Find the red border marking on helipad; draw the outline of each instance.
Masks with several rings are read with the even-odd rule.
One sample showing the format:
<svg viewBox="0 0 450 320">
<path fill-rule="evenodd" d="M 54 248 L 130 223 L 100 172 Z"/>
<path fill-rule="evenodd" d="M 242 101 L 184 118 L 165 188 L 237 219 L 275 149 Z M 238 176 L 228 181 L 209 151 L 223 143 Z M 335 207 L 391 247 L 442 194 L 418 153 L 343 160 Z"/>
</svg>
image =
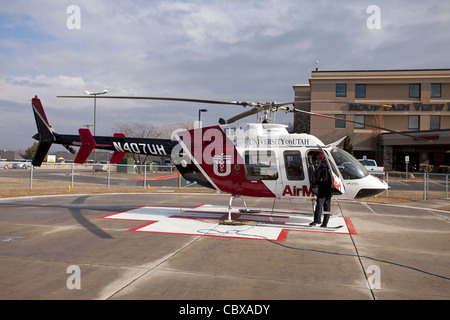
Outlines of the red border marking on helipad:
<svg viewBox="0 0 450 320">
<path fill-rule="evenodd" d="M 349 234 L 353 235 L 357 235 L 356 229 L 353 224 L 350 218 L 351 217 L 343 217 L 345 222 L 347 226 L 347 228 L 349 232 Z"/>
<path fill-rule="evenodd" d="M 266 215 L 259 214 L 255 215 L 255 221 L 265 224 L 279 224 L 279 235 L 272 239 L 268 238 L 263 235 L 258 235 L 259 231 L 252 235 L 244 232 L 238 236 L 229 236 L 226 232 L 219 234 L 223 231 L 213 232 L 211 234 L 205 233 L 191 232 L 187 229 L 185 233 L 179 229 L 171 231 L 157 228 L 153 230 L 148 230 L 145 228 L 158 222 L 164 221 L 149 216 L 150 219 L 139 219 L 141 217 L 129 218 L 125 215 L 128 213 L 133 214 L 132 211 L 144 208 L 152 208 L 147 206 L 142 206 L 103 216 L 97 218 L 133 221 L 141 221 L 145 223 L 126 231 L 135 232 L 187 235 L 196 236 L 208 236 L 226 238 L 242 239 L 261 240 L 268 240 L 281 242 L 285 242 L 290 231 L 314 232 L 325 233 L 332 233 L 358 235 L 350 217 L 342 217 L 347 228 L 347 232 L 337 232 L 317 230 L 312 230 L 289 228 L 282 227 L 284 221 L 271 222 L 260 219 Z M 185 207 L 183 211 L 189 215 L 170 214 L 166 215 L 166 218 L 202 220 L 206 220 L 215 221 L 226 218 L 227 214 L 221 210 L 215 211 L 208 209 L 206 204 L 201 204 L 191 208 Z M 233 212 L 234 220 L 240 220 L 240 215 L 247 216 L 244 214 Z M 163 209 L 165 208 L 169 210 L 178 209 L 179 207 L 169 206 L 167 207 L 152 207 Z M 273 217 L 274 218 L 289 219 L 289 215 Z M 196 213 L 199 215 L 190 216 L 189 213 Z M 253 214 L 247 214 L 248 217 Z M 205 206 L 204 210 L 200 209 Z M 200 210 L 194 210 L 195 208 Z M 243 220 L 247 220 L 242 217 Z"/>
</svg>

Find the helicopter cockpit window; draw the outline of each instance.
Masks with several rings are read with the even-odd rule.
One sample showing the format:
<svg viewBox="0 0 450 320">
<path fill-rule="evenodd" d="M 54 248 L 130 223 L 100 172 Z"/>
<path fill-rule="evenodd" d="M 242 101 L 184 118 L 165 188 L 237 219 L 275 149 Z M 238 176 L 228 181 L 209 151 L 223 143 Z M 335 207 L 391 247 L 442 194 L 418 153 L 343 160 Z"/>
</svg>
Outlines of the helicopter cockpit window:
<svg viewBox="0 0 450 320">
<path fill-rule="evenodd" d="M 289 180 L 304 180 L 305 177 L 303 168 L 301 155 L 299 151 L 285 151 L 284 154 L 284 160 L 287 178 Z"/>
<path fill-rule="evenodd" d="M 352 156 L 344 150 L 337 148 L 331 150 L 331 154 L 344 180 L 349 180 L 360 179 L 365 177 L 369 174 L 364 167 Z"/>
<path fill-rule="evenodd" d="M 275 153 L 269 150 L 257 150 L 253 151 L 249 151 L 245 152 L 245 170 L 246 178 L 250 180 L 276 180 L 278 177 L 278 171 L 277 169 Z"/>
</svg>

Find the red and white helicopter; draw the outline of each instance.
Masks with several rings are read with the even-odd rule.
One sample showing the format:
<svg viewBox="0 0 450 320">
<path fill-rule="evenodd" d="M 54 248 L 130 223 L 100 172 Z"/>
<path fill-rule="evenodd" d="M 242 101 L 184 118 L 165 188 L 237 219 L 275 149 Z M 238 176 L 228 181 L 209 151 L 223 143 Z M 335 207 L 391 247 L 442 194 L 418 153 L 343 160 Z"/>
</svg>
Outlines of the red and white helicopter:
<svg viewBox="0 0 450 320">
<path fill-rule="evenodd" d="M 159 139 L 126 137 L 121 133 L 116 133 L 112 136 L 93 136 L 88 128 L 80 128 L 78 135 L 59 134 L 49 124 L 40 100 L 37 96 L 31 100 L 38 131 L 34 138 L 40 142 L 32 162 L 33 166 L 40 166 L 53 143 L 60 144 L 75 154 L 74 146 L 80 147 L 74 162 L 84 163 L 94 148 L 113 151 L 110 163 L 119 163 L 126 153 L 148 154 L 171 158 L 181 175 L 187 180 L 218 191 L 231 194 L 229 210 L 231 211 L 232 199 L 241 196 L 279 198 L 288 198 L 294 201 L 307 199 L 314 200 L 316 192 L 312 177 L 319 153 L 323 153 L 331 171 L 333 195 L 339 199 L 352 199 L 374 196 L 387 190 L 388 186 L 385 182 L 369 174 L 365 169 L 352 155 L 337 147 L 343 138 L 333 143 L 326 145 L 315 136 L 303 133 L 288 133 L 286 125 L 271 123 L 271 116 L 277 111 L 306 113 L 311 115 L 332 118 L 334 117 L 296 109 L 294 104 L 308 101 L 280 103 L 262 103 L 155 97 L 97 96 L 97 99 L 138 99 L 180 101 L 198 103 L 239 105 L 251 109 L 227 120 L 219 119 L 219 125 L 188 130 L 179 130 L 174 133 L 172 139 Z M 240 119 L 257 113 L 259 120 L 255 123 L 237 123 Z M 91 98 L 91 96 L 59 96 L 66 98 Z M 399 133 L 393 130 L 381 128 L 388 131 Z"/>
</svg>

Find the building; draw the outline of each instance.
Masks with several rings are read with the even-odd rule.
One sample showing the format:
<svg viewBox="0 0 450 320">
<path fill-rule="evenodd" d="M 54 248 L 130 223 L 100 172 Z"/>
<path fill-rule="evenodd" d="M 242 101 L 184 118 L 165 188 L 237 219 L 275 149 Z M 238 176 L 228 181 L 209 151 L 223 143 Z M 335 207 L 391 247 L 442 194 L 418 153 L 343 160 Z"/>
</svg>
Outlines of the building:
<svg viewBox="0 0 450 320">
<path fill-rule="evenodd" d="M 311 103 L 297 103 L 296 108 L 339 118 L 333 119 L 296 113 L 294 119 L 294 132 L 305 132 L 315 135 L 325 143 L 331 143 L 344 136 L 349 136 L 355 157 L 360 158 L 364 156 L 375 159 L 388 170 L 405 170 L 406 166 L 405 160 L 409 159 L 408 166 L 411 171 L 421 171 L 446 172 L 450 162 L 450 69 L 391 70 L 321 71 L 317 69 L 311 73 L 309 84 L 294 85 L 295 101 L 311 100 Z M 417 137 L 416 139 L 387 131 L 373 128 L 368 125 L 374 125 L 406 133 Z M 342 121 L 346 119 L 357 123 Z"/>
</svg>

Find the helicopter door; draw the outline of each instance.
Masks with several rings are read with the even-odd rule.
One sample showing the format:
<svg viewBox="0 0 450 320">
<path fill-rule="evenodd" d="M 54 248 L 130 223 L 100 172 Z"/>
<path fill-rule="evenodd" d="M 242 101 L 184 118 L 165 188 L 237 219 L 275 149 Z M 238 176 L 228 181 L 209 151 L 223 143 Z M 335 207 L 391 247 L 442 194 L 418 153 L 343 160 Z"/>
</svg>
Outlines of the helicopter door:
<svg viewBox="0 0 450 320">
<path fill-rule="evenodd" d="M 332 194 L 335 195 L 340 195 L 345 193 L 344 184 L 343 185 L 343 180 L 337 167 L 332 157 L 328 154 L 326 150 L 322 150 L 324 149 L 318 145 L 318 147 L 323 154 L 324 154 L 329 170 L 332 180 Z"/>
<path fill-rule="evenodd" d="M 245 175 L 248 180 L 254 181 L 261 180 L 267 187 L 276 197 L 280 197 L 283 191 L 281 178 L 279 174 L 279 161 L 277 161 L 277 153 L 273 150 L 250 150 L 244 152 L 245 164 Z"/>
<path fill-rule="evenodd" d="M 307 164 L 307 169 L 310 186 L 311 190 L 314 195 L 317 195 L 318 191 L 318 183 L 315 178 L 315 171 L 317 168 L 319 163 L 318 162 L 318 155 L 321 153 L 317 150 L 308 150 L 305 156 L 305 157 Z"/>
<path fill-rule="evenodd" d="M 308 185 L 305 179 L 305 175 L 303 162 L 302 155 L 300 150 L 286 150 L 282 152 L 282 156 L 284 163 L 284 170 L 280 170 L 283 174 L 281 183 L 283 184 L 283 195 L 289 195 L 292 197 L 300 197 L 309 196 L 310 192 L 308 189 Z"/>
</svg>

